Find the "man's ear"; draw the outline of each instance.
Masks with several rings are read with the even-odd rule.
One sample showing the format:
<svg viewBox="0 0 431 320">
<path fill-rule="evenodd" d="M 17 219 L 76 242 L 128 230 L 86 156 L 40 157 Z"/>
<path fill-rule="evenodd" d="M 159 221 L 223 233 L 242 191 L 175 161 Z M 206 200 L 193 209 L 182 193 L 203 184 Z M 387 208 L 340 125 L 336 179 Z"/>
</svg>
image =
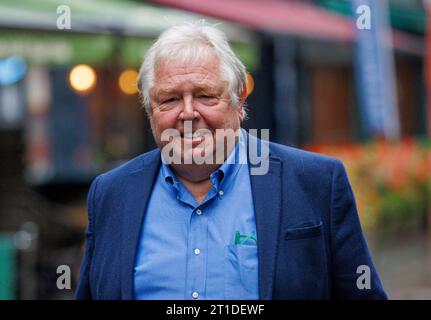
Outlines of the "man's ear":
<svg viewBox="0 0 431 320">
<path fill-rule="evenodd" d="M 248 87 L 244 86 L 240 97 L 239 106 L 239 110 L 240 120 L 243 121 L 244 117 L 244 104 L 247 97 L 247 88 Z"/>
<path fill-rule="evenodd" d="M 247 97 L 247 88 L 246 84 L 243 88 L 240 98 L 240 102 L 242 106 L 243 105 Z"/>
</svg>

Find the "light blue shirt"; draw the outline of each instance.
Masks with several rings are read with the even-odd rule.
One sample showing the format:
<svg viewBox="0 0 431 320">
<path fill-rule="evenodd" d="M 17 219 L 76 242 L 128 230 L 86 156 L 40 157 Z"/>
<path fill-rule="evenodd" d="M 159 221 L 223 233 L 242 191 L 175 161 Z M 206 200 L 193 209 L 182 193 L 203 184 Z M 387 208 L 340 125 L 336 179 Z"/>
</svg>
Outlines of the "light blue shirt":
<svg viewBox="0 0 431 320">
<path fill-rule="evenodd" d="M 134 271 L 134 299 L 259 299 L 257 238 L 253 202 L 243 131 L 240 138 L 235 148 L 226 161 L 210 176 L 213 186 L 200 206 L 192 195 L 175 176 L 168 165 L 162 163 L 148 205 L 138 247 Z"/>
</svg>

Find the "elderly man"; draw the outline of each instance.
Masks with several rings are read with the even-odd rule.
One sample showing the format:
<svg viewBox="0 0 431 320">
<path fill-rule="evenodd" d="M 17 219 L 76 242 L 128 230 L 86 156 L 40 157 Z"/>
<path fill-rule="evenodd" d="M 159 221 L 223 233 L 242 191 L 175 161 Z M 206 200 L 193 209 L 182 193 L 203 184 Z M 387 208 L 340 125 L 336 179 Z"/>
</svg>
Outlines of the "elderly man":
<svg viewBox="0 0 431 320">
<path fill-rule="evenodd" d="M 90 188 L 88 199 L 89 224 L 87 231 L 87 242 L 76 297 L 82 299 L 380 299 L 386 297 L 370 256 L 360 225 L 354 199 L 344 167 L 338 160 L 257 139 L 240 128 L 245 115 L 244 104 L 246 97 L 246 70 L 235 55 L 221 31 L 202 22 L 172 27 L 164 31 L 147 53 L 140 71 L 139 87 L 158 148 L 142 155 L 96 178 Z M 252 171 L 259 166 L 267 170 Z"/>
</svg>

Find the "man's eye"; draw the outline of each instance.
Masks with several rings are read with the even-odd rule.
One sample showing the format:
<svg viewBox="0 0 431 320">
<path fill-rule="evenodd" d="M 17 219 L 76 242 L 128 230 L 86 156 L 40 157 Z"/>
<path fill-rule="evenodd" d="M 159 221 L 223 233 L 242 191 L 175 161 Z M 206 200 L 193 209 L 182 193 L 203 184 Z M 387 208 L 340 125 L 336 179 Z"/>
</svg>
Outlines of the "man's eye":
<svg viewBox="0 0 431 320">
<path fill-rule="evenodd" d="M 164 100 L 163 99 L 162 104 L 167 104 L 176 102 L 178 99 L 176 98 L 170 98 L 168 99 Z"/>
<path fill-rule="evenodd" d="M 201 99 L 208 100 L 217 98 L 215 96 L 207 95 L 199 95 L 198 98 Z"/>
</svg>

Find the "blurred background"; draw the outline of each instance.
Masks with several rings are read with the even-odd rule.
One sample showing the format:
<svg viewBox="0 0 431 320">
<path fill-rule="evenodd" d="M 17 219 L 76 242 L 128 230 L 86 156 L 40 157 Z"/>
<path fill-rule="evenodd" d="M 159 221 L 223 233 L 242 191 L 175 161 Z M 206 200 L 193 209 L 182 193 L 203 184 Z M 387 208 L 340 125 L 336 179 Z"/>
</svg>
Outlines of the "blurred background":
<svg viewBox="0 0 431 320">
<path fill-rule="evenodd" d="M 0 299 L 71 299 L 78 279 L 87 223 L 86 194 L 90 183 L 96 175 L 154 147 L 148 120 L 140 106 L 135 83 L 138 69 L 145 52 L 162 30 L 177 23 L 205 19 L 223 29 L 249 72 L 248 120 L 243 125 L 247 128 L 269 128 L 272 141 L 338 157 L 345 163 L 356 197 L 360 215 L 374 259 L 386 290 L 392 299 L 431 299 L 431 105 L 426 93 L 431 92 L 430 35 L 428 2 L 420 0 L 318 0 L 312 1 L 264 0 L 160 0 L 156 1 L 108 0 L 0 0 Z M 72 290 L 59 290 L 56 285 L 58 265 L 69 265 L 72 271 Z"/>
</svg>

